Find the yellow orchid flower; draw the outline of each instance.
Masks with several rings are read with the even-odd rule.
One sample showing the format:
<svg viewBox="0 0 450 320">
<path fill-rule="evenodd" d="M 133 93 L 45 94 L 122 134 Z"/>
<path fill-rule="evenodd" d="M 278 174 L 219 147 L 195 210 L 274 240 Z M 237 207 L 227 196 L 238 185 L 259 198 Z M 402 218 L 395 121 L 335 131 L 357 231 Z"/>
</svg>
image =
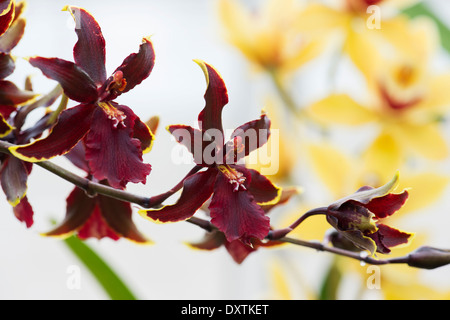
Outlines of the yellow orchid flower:
<svg viewBox="0 0 450 320">
<path fill-rule="evenodd" d="M 369 177 L 366 172 L 364 164 L 358 161 L 358 157 L 354 157 L 344 153 L 329 143 L 310 143 L 309 148 L 309 157 L 312 168 L 319 178 L 330 191 L 331 197 L 338 198 L 349 193 L 353 189 L 358 188 L 365 184 Z M 398 188 L 403 189 L 408 188 L 409 199 L 396 216 L 389 217 L 390 224 L 401 225 L 410 221 L 411 213 L 417 213 L 435 203 L 441 199 L 450 181 L 450 177 L 439 172 L 427 171 L 423 171 L 416 173 L 408 173 L 402 174 L 402 178 Z M 450 295 L 448 291 L 440 291 L 421 282 L 420 278 L 421 270 L 403 265 L 389 265 L 380 267 L 379 292 L 384 299 L 447 299 Z M 337 266 L 344 274 L 359 274 L 363 291 L 370 291 L 365 284 L 370 276 L 368 266 L 362 266 L 359 262 L 348 259 L 341 258 Z M 292 231 L 298 236 L 308 239 L 319 239 L 320 235 L 325 230 L 317 227 L 317 223 L 324 223 L 317 217 L 312 217 L 309 225 L 307 220 L 296 230 Z M 404 256 L 424 244 L 428 238 L 425 227 L 419 231 L 417 226 L 414 241 L 405 247 L 398 247 L 392 250 L 390 257 L 397 257 Z M 312 235 L 309 227 L 320 231 Z M 420 215 L 415 217 L 420 220 Z M 412 227 L 408 226 L 408 231 Z M 316 218 L 315 222 L 312 218 Z"/>
<path fill-rule="evenodd" d="M 319 54 L 322 41 L 310 41 L 295 28 L 301 8 L 295 0 L 266 0 L 258 13 L 252 12 L 237 0 L 219 0 L 219 7 L 220 19 L 224 28 L 225 38 L 233 45 L 240 50 L 245 57 L 260 69 L 284 73 L 296 69 Z"/>
<path fill-rule="evenodd" d="M 384 55 L 384 51 L 393 48 L 402 50 L 404 46 L 408 44 L 408 39 L 405 38 L 405 31 L 409 22 L 409 18 L 399 13 L 398 9 L 418 1 L 410 0 L 332 0 L 330 5 L 316 1 L 311 1 L 302 12 L 297 21 L 297 26 L 299 30 L 315 38 L 327 38 L 329 43 L 337 44 L 341 49 L 342 54 L 347 54 L 354 64 L 367 78 L 382 66 L 380 59 Z"/>
<path fill-rule="evenodd" d="M 332 198 L 337 199 L 350 193 L 354 190 L 364 185 L 370 184 L 372 180 L 372 172 L 367 170 L 367 168 L 363 162 L 359 161 L 357 156 L 352 157 L 344 153 L 334 146 L 328 143 L 310 143 L 308 148 L 311 167 L 323 183 L 322 185 L 330 191 Z M 442 172 L 430 170 L 415 172 L 409 172 L 404 167 L 398 188 L 402 190 L 407 189 L 410 196 L 400 211 L 396 215 L 397 219 L 406 214 L 424 209 L 439 200 L 443 195 L 450 181 L 450 176 L 443 174 Z"/>
<path fill-rule="evenodd" d="M 447 86 L 450 80 L 450 73 L 443 73 L 437 74 L 430 69 L 430 62 L 432 55 L 432 43 L 429 39 L 434 37 L 436 30 L 429 25 L 426 20 L 416 22 L 415 26 L 409 31 L 410 37 L 416 39 L 410 43 L 410 50 L 395 54 L 388 60 L 383 60 L 384 67 L 372 73 L 369 88 L 370 101 L 366 103 L 361 103 L 346 93 L 334 93 L 314 103 L 307 109 L 313 119 L 325 125 L 336 124 L 353 126 L 371 123 L 377 125 L 378 131 L 375 137 L 366 150 L 363 158 L 368 169 L 372 170 L 379 180 L 384 180 L 400 167 L 408 156 L 418 156 L 432 160 L 444 160 L 448 155 L 448 149 L 447 142 L 440 130 L 439 118 L 446 114 L 450 105 L 450 98 L 447 91 Z"/>
</svg>

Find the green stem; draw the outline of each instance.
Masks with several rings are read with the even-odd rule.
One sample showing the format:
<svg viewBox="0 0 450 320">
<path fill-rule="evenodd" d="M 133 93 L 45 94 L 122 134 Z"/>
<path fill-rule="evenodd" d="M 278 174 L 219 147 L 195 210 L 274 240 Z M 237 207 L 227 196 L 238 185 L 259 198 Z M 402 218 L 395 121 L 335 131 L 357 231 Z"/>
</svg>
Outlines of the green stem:
<svg viewBox="0 0 450 320">
<path fill-rule="evenodd" d="M 290 94 L 286 89 L 283 83 L 279 74 L 276 70 L 269 70 L 268 72 L 276 90 L 284 104 L 287 108 L 297 119 L 301 119 L 303 117 L 304 113 L 298 107 L 292 96 Z"/>
</svg>

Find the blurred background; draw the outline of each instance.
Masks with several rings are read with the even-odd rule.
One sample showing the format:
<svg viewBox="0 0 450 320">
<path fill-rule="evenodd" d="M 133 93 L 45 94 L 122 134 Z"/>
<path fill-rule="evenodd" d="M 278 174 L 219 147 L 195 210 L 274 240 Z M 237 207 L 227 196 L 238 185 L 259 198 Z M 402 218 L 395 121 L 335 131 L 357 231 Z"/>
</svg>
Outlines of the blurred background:
<svg viewBox="0 0 450 320">
<path fill-rule="evenodd" d="M 304 192 L 271 213 L 272 224 L 279 228 L 287 226 L 309 208 L 324 206 L 366 184 L 376 186 L 386 183 L 399 169 L 402 188 L 411 187 L 411 197 L 402 212 L 392 218 L 392 225 L 417 234 L 411 246 L 393 251 L 393 255 L 402 255 L 423 244 L 449 249 L 450 206 L 449 197 L 450 159 L 447 150 L 449 146 L 450 77 L 449 50 L 450 34 L 445 34 L 450 10 L 450 4 L 444 0 L 412 1 L 384 0 L 367 12 L 367 0 L 324 1 L 262 0 L 130 1 L 91 1 L 29 0 L 24 15 L 27 21 L 25 35 L 13 52 L 17 59 L 17 70 L 9 79 L 20 85 L 31 74 L 35 92 L 47 93 L 56 85 L 22 59 L 31 56 L 57 57 L 73 61 L 72 51 L 76 38 L 72 16 L 60 10 L 68 4 L 86 8 L 100 24 L 106 43 L 106 67 L 110 74 L 131 52 L 137 52 L 142 37 L 151 36 L 157 60 L 151 76 L 117 101 L 130 107 L 143 120 L 159 115 L 160 123 L 153 149 L 144 158 L 153 168 L 146 185 L 129 185 L 126 189 L 137 194 L 151 196 L 169 190 L 188 172 L 192 165 L 173 162 L 174 141 L 164 127 L 170 124 L 196 125 L 197 116 L 204 105 L 205 78 L 201 70 L 192 60 L 201 59 L 215 67 L 221 74 L 227 86 L 230 101 L 223 113 L 224 128 L 230 129 L 258 117 L 264 108 L 279 132 L 277 173 L 269 177 L 282 187 L 299 186 Z M 380 267 L 380 287 L 372 288 L 366 283 L 372 272 L 369 266 L 305 248 L 291 245 L 258 249 L 238 265 L 223 247 L 212 251 L 195 250 L 185 244 L 202 240 L 205 231 L 189 223 L 153 224 L 134 213 L 133 219 L 140 230 L 154 242 L 150 245 L 138 245 L 125 239 L 85 240 L 122 278 L 139 299 L 446 299 L 450 297 L 450 269 L 446 267 L 432 271 L 421 271 L 399 266 Z M 0 201 L 0 299 L 109 299 L 94 277 L 60 239 L 46 238 L 39 234 L 52 228 L 51 220 L 59 222 L 65 217 L 65 199 L 74 186 L 34 165 L 28 184 L 28 197 L 35 211 L 34 224 L 29 230 L 15 218 L 7 201 Z M 307 221 L 292 235 L 304 239 L 321 241 L 329 227 L 321 216 Z M 67 285 L 73 265 L 81 269 L 81 287 L 74 289 Z M 63 157 L 51 161 L 82 175 Z"/>
</svg>

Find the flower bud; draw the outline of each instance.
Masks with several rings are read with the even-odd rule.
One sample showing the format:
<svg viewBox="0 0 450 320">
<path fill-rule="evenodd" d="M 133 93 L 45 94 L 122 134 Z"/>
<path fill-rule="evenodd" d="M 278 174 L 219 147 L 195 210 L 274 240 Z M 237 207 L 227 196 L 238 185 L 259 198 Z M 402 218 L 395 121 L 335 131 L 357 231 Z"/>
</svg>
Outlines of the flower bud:
<svg viewBox="0 0 450 320">
<path fill-rule="evenodd" d="M 439 249 L 427 246 L 419 248 L 410 254 L 409 253 L 408 265 L 413 267 L 427 269 L 434 269 L 445 265 L 450 264 L 450 250 Z"/>
</svg>

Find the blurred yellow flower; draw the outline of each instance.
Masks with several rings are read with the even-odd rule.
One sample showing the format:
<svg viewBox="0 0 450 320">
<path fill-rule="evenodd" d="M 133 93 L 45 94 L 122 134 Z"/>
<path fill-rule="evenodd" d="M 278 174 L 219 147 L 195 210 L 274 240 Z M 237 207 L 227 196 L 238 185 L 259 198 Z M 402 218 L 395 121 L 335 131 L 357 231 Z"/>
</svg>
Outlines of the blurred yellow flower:
<svg viewBox="0 0 450 320">
<path fill-rule="evenodd" d="M 283 73 L 296 69 L 319 54 L 322 41 L 311 42 L 295 28 L 302 7 L 296 0 L 266 0 L 257 13 L 252 12 L 237 0 L 219 0 L 219 12 L 226 39 L 239 50 L 255 66 L 267 71 Z"/>
<path fill-rule="evenodd" d="M 409 39 L 416 39 L 409 43 L 409 50 L 405 47 L 403 51 L 392 54 L 390 59 L 383 59 L 384 67 L 372 72 L 368 90 L 371 100 L 367 103 L 359 103 L 348 94 L 344 93 L 333 93 L 327 97 L 312 104 L 308 109 L 312 118 L 325 125 L 339 124 L 344 125 L 359 125 L 371 123 L 376 125 L 378 129 L 376 136 L 365 151 L 363 158 L 366 165 L 366 170 L 371 170 L 379 180 L 385 180 L 404 163 L 408 156 L 417 156 L 433 160 L 444 160 L 448 155 L 448 144 L 440 129 L 440 120 L 448 111 L 450 104 L 450 98 L 447 87 L 450 80 L 450 73 L 435 73 L 430 66 L 434 44 L 430 39 L 435 37 L 436 29 L 423 19 L 412 25 L 409 31 Z"/>
<path fill-rule="evenodd" d="M 286 116 L 283 109 L 271 99 L 267 99 L 264 110 L 271 122 L 271 134 L 267 143 L 252 154 L 257 161 L 249 161 L 248 166 L 260 172 L 265 172 L 266 176 L 276 183 L 291 184 L 295 183 L 294 179 L 295 169 L 299 161 L 301 154 L 301 148 L 297 136 L 297 129 L 296 124 L 291 121 L 287 121 Z"/>
<path fill-rule="evenodd" d="M 325 188 L 330 189 L 331 197 L 339 198 L 363 186 L 367 177 L 364 166 L 361 162 L 357 161 L 358 158 L 345 154 L 335 147 L 327 143 L 310 143 L 309 148 L 309 157 L 311 165 Z M 427 171 L 428 172 L 410 173 L 401 174 L 399 189 L 408 188 L 409 196 L 408 201 L 396 215 L 389 218 L 390 224 L 401 225 L 411 221 L 411 213 L 416 213 L 432 205 L 441 199 L 450 181 L 450 177 L 439 172 Z M 380 267 L 380 292 L 384 299 L 448 299 L 450 295 L 448 291 L 440 291 L 423 283 L 420 278 L 421 270 L 402 265 L 388 265 Z M 365 285 L 369 275 L 367 266 L 362 266 L 358 261 L 342 258 L 336 266 L 345 274 L 355 273 L 360 275 L 362 289 L 368 289 Z M 416 237 L 410 245 L 393 249 L 389 257 L 398 257 L 406 255 L 425 243 L 427 237 L 424 225 L 422 230 L 415 229 Z M 308 228 L 307 219 L 298 229 L 295 234 L 299 236 Z M 323 228 L 314 228 L 323 233 Z M 320 221 L 316 220 L 311 226 Z M 420 219 L 423 214 L 415 218 Z M 319 233 L 313 236 L 318 237 Z"/>
<path fill-rule="evenodd" d="M 299 17 L 296 25 L 298 29 L 314 38 L 321 38 L 336 44 L 340 47 L 343 54 L 347 54 L 358 69 L 368 78 L 375 71 L 382 66 L 379 60 L 385 52 L 393 47 L 401 49 L 409 41 L 405 37 L 405 33 L 409 20 L 406 16 L 398 13 L 398 9 L 418 1 L 412 0 L 339 0 L 330 2 L 330 5 L 312 0 Z"/>
<path fill-rule="evenodd" d="M 358 156 L 351 156 L 341 151 L 336 147 L 328 143 L 310 143 L 308 155 L 312 169 L 323 183 L 322 186 L 330 191 L 330 197 L 334 199 L 338 199 L 353 192 L 363 186 L 371 183 L 372 177 L 363 162 L 358 161 Z M 439 200 L 443 195 L 450 182 L 450 177 L 442 172 L 430 170 L 415 172 L 409 172 L 406 170 L 401 172 L 401 177 L 398 189 L 408 189 L 409 196 L 408 200 L 404 205 L 401 210 L 396 213 L 395 217 L 398 219 L 406 214 L 423 209 Z M 381 180 L 380 185 L 385 182 Z"/>
</svg>

